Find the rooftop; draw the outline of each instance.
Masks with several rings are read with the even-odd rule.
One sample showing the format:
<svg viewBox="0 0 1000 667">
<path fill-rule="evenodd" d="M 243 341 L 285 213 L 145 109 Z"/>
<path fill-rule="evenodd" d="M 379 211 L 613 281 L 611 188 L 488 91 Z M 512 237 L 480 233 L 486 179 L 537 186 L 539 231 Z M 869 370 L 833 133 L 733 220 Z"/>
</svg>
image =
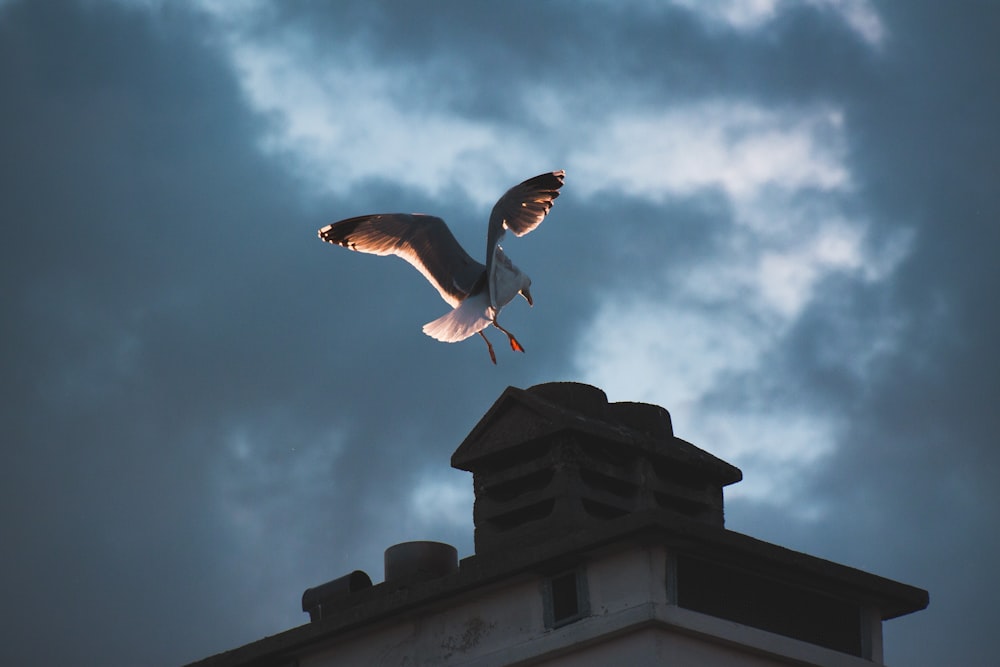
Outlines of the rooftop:
<svg viewBox="0 0 1000 667">
<path fill-rule="evenodd" d="M 356 571 L 305 592 L 302 603 L 312 620 L 307 624 L 195 663 L 203 667 L 278 665 L 397 619 L 426 614 L 508 583 L 542 578 L 552 588 L 552 577 L 614 554 L 652 548 L 665 555 L 666 588 L 660 610 L 678 608 L 737 623 L 863 659 L 881 660 L 881 621 L 923 609 L 929 602 L 924 590 L 752 538 L 723 527 L 722 487 L 741 480 L 740 470 L 674 435 L 669 414 L 662 407 L 639 403 L 609 403 L 601 389 L 574 383 L 550 383 L 525 390 L 509 387 L 454 452 L 452 466 L 474 473 L 476 553 L 459 561 L 453 548 L 435 543 L 406 543 L 387 550 L 385 581 L 374 585 L 366 573 Z M 569 623 L 591 614 L 585 606 L 574 607 L 565 619 Z M 547 619 L 548 630 L 560 625 Z"/>
</svg>

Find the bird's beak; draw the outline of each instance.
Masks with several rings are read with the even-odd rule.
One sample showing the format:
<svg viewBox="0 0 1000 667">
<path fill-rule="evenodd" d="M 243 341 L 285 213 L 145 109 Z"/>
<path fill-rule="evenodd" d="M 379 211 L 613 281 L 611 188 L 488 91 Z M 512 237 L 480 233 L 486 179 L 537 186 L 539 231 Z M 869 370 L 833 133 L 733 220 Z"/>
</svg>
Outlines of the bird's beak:
<svg viewBox="0 0 1000 667">
<path fill-rule="evenodd" d="M 529 306 L 533 306 L 533 300 L 529 288 L 526 287 L 519 291 L 523 297 L 529 302 Z"/>
</svg>

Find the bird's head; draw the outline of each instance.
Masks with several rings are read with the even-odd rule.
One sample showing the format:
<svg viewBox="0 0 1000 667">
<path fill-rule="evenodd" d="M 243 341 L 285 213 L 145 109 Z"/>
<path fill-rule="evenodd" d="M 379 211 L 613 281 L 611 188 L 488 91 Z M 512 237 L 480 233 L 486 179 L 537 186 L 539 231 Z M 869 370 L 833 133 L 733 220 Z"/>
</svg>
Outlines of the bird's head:
<svg viewBox="0 0 1000 667">
<path fill-rule="evenodd" d="M 529 306 L 533 306 L 533 299 L 531 295 L 530 291 L 531 279 L 524 275 L 525 283 L 518 292 L 525 298 L 529 304 Z"/>
</svg>

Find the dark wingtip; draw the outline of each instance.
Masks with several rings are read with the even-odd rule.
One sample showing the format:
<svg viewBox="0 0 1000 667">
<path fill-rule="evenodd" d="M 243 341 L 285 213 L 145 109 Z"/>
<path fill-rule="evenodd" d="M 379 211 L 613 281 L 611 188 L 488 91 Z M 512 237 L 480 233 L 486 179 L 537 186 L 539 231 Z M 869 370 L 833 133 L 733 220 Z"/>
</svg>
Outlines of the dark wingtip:
<svg viewBox="0 0 1000 667">
<path fill-rule="evenodd" d="M 357 227 L 359 218 L 354 218 L 330 224 L 318 230 L 318 235 L 321 240 L 333 244 L 349 247 L 350 237 Z"/>
<path fill-rule="evenodd" d="M 537 187 L 544 190 L 557 190 L 564 184 L 565 174 L 565 170 L 558 170 L 556 171 L 544 173 L 526 180 L 522 185 Z"/>
<path fill-rule="evenodd" d="M 560 189 L 564 184 L 565 174 L 565 170 L 557 170 L 531 179 L 544 193 L 550 195 L 552 200 L 558 198 Z"/>
</svg>

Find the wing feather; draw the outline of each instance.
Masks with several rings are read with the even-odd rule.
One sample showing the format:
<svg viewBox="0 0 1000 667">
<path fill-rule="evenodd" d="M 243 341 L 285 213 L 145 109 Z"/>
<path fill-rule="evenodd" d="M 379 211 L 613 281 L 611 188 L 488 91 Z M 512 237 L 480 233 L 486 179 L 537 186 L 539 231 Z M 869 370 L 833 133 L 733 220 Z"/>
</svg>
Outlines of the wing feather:
<svg viewBox="0 0 1000 667">
<path fill-rule="evenodd" d="M 461 246 L 441 218 L 430 215 L 394 213 L 361 216 L 343 220 L 324 227 L 317 232 L 320 239 L 355 251 L 378 255 L 394 255 L 403 259 L 416 268 L 437 290 L 443 299 L 455 308 L 485 280 L 485 266 L 472 258 Z"/>
<path fill-rule="evenodd" d="M 489 223 L 487 243 L 487 267 L 491 265 L 494 249 L 503 237 L 506 229 L 510 229 L 516 236 L 520 237 L 535 229 L 549 212 L 564 182 L 565 171 L 559 170 L 530 178 L 511 188 L 499 199 L 492 210 Z"/>
</svg>

